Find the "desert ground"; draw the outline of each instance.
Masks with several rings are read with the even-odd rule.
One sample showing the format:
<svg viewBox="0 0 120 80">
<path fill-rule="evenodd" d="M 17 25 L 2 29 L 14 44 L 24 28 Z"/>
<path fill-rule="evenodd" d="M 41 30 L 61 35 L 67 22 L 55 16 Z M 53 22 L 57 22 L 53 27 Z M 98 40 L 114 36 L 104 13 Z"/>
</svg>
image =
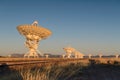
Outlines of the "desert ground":
<svg viewBox="0 0 120 80">
<path fill-rule="evenodd" d="M 0 58 L 0 80 L 120 80 L 120 59 L 118 58 L 93 58 L 89 59 L 87 58 L 83 59 L 67 58 Z"/>
</svg>

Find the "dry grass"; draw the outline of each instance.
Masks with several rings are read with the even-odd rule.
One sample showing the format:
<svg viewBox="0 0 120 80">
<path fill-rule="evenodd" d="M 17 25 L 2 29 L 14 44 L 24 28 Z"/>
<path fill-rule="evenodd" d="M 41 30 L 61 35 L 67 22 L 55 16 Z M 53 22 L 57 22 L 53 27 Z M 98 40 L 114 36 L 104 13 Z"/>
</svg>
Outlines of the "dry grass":
<svg viewBox="0 0 120 80">
<path fill-rule="evenodd" d="M 42 61 L 49 61 L 49 63 L 41 63 L 31 64 L 21 65 L 17 65 L 9 67 L 7 65 L 2 69 L 0 69 L 0 80 L 71 80 L 71 77 L 72 79 L 74 75 L 80 72 L 82 72 L 82 68 L 86 67 L 87 65 L 88 67 L 89 61 L 88 59 L 69 59 L 55 58 L 49 59 L 51 58 L 45 59 L 46 58 L 41 58 L 33 59 L 35 58 L 30 59 L 26 58 L 7 58 L 3 60 L 3 58 L 1 58 L 0 61 L 13 61 L 17 62 L 17 61 L 19 62 L 24 61 L 22 62 L 27 61 L 32 61 L 36 60 L 40 61 L 44 60 Z M 119 59 L 113 58 L 112 59 L 108 58 L 108 59 L 103 58 L 99 59 L 101 58 L 97 59 L 93 59 L 96 61 L 98 60 L 102 62 L 106 62 L 108 60 L 118 61 L 119 63 Z M 72 80 L 74 80 L 73 78 Z"/>
<path fill-rule="evenodd" d="M 69 62 L 71 63 L 62 63 L 58 64 L 54 63 L 56 64 L 43 65 L 39 67 L 30 67 L 26 69 L 24 68 L 20 70 L 19 71 L 19 72 L 21 75 L 23 79 L 24 80 L 69 80 L 69 78 L 71 78 L 75 73 L 79 72 L 82 68 L 82 67 L 86 66 L 84 63 L 84 65 L 81 63 Z"/>
<path fill-rule="evenodd" d="M 59 60 L 63 60 L 63 61 L 57 61 L 48 63 L 40 64 L 33 64 L 17 66 L 13 66 L 5 69 L 7 70 L 6 73 L 9 70 L 9 74 L 7 74 L 5 73 L 2 77 L 2 80 L 69 80 L 69 78 L 71 78 L 75 73 L 79 72 L 82 68 L 82 67 L 87 66 L 87 64 L 82 62 L 79 60 L 71 60 L 71 62 L 68 58 L 67 61 L 65 61 L 63 59 L 59 59 Z M 10 74 L 12 75 L 9 75 Z"/>
</svg>

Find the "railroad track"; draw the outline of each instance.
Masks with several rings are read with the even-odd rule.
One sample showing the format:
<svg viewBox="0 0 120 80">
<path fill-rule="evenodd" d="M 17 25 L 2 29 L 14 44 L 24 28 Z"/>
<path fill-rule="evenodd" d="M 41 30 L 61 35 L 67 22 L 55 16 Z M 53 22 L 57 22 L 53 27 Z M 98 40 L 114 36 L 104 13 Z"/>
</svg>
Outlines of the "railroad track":
<svg viewBox="0 0 120 80">
<path fill-rule="evenodd" d="M 8 60 L 6 61 L 0 61 L 0 66 L 5 65 L 10 66 L 21 65 L 34 64 L 38 64 L 39 62 L 39 64 L 52 63 L 65 62 L 71 62 L 76 61 L 80 62 L 81 60 L 81 62 L 87 59 L 51 59 L 37 60 L 32 60 L 28 59 L 30 60 L 15 60 L 11 61 L 13 60 L 9 61 Z M 86 62 L 87 62 L 87 61 L 86 60 Z"/>
<path fill-rule="evenodd" d="M 39 63 L 42 64 L 47 63 L 51 63 L 64 62 L 68 62 L 74 61 L 78 62 L 76 61 L 86 63 L 90 62 L 89 61 L 89 59 L 87 58 L 83 59 L 79 59 L 71 58 L 70 59 L 66 58 L 0 58 L 0 66 L 3 65 L 13 66 L 16 65 L 22 65 L 31 64 L 35 64 Z M 110 58 L 101 58 L 103 59 L 96 58 L 92 58 L 92 60 L 95 60 L 93 61 L 98 62 L 99 60 L 100 64 L 102 62 L 107 63 L 108 60 L 110 60 Z M 119 58 L 118 60 L 120 61 Z"/>
<path fill-rule="evenodd" d="M 22 65 L 32 64 L 43 63 L 49 63 L 49 61 L 30 61 L 32 62 L 29 61 L 27 62 L 12 62 L 0 63 L 0 66 L 5 65 L 9 66 Z"/>
</svg>

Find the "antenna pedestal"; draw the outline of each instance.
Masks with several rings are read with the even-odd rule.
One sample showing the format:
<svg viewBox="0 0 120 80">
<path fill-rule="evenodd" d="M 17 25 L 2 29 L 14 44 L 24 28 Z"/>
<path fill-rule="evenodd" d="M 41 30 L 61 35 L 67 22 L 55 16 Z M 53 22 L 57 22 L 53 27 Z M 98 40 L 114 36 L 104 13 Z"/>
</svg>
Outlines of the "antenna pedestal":
<svg viewBox="0 0 120 80">
<path fill-rule="evenodd" d="M 25 46 L 29 49 L 29 53 L 28 51 L 24 56 L 24 57 L 33 58 L 38 58 L 39 57 L 38 52 L 39 54 L 38 48 L 38 44 L 40 40 L 40 37 L 38 41 L 38 39 L 35 39 L 33 38 L 37 36 L 29 35 L 29 37 L 26 37 L 26 39 Z"/>
</svg>

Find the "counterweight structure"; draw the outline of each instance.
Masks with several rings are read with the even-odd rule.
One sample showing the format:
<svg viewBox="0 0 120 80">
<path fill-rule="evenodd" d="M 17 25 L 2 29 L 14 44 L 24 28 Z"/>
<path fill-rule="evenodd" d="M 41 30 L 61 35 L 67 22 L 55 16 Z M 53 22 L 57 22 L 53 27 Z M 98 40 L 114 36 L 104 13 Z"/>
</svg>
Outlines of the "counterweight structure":
<svg viewBox="0 0 120 80">
<path fill-rule="evenodd" d="M 34 58 L 35 58 L 39 57 L 39 53 L 42 57 L 42 54 L 39 52 L 38 47 L 40 40 L 45 39 L 49 36 L 50 36 L 52 32 L 49 30 L 40 26 L 39 26 L 37 21 L 34 21 L 33 24 L 26 24 L 17 26 L 17 29 L 21 35 L 25 36 L 26 40 L 25 45 L 29 50 L 29 52 L 28 52 L 23 56 L 26 57 L 31 58 L 29 57 Z"/>
</svg>

